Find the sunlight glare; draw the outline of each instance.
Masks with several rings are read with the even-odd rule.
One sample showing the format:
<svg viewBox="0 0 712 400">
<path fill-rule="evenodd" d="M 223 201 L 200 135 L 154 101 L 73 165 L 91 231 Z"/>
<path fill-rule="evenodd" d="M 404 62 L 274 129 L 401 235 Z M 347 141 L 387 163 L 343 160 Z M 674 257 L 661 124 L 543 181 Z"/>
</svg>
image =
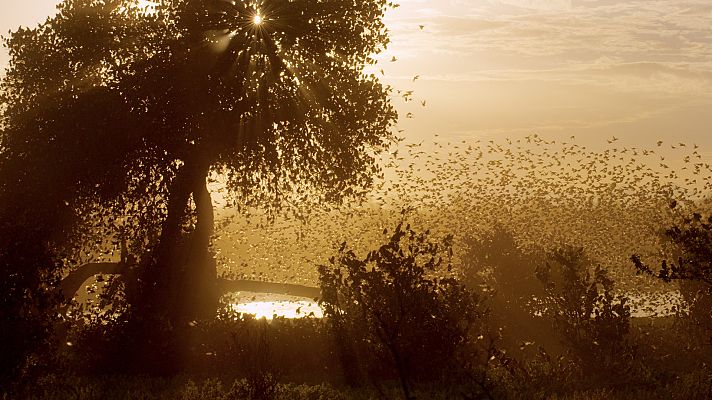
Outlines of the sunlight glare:
<svg viewBox="0 0 712 400">
<path fill-rule="evenodd" d="M 155 1 L 147 0 L 138 0 L 137 3 L 138 8 L 142 10 L 147 14 L 153 14 L 156 12 L 156 8 L 159 4 Z"/>
<path fill-rule="evenodd" d="M 254 314 L 257 319 L 265 318 L 272 319 L 275 315 L 279 317 L 290 318 L 301 318 L 311 316 L 322 319 L 323 315 L 321 308 L 314 301 L 299 300 L 301 301 L 258 301 L 242 303 L 236 303 L 231 305 L 236 312 L 247 314 Z"/>
<path fill-rule="evenodd" d="M 255 14 L 253 17 L 253 24 L 256 25 L 261 25 L 263 21 L 263 17 L 258 14 Z"/>
<path fill-rule="evenodd" d="M 158 10 L 159 3 L 154 0 L 133 0 L 122 6 L 118 6 L 116 10 L 120 13 L 125 13 L 131 10 L 141 16 L 152 16 L 157 14 Z"/>
</svg>

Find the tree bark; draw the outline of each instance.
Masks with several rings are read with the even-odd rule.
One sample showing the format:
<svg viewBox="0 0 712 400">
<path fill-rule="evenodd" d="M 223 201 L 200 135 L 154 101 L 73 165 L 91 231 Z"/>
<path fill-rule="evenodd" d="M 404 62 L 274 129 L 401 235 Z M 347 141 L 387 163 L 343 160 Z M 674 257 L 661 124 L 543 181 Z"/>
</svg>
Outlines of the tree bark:
<svg viewBox="0 0 712 400">
<path fill-rule="evenodd" d="M 213 219 L 212 206 L 206 186 L 206 179 L 210 165 L 197 157 L 187 160 L 179 170 L 171 185 L 167 209 L 168 213 L 162 227 L 160 240 L 155 249 L 150 264 L 142 266 L 139 296 L 132 303 L 141 308 L 141 312 L 166 317 L 175 325 L 191 321 L 206 312 L 197 312 L 204 308 L 190 304 L 199 300 L 203 306 L 209 302 L 201 297 L 209 294 L 210 280 L 215 286 L 217 277 L 214 261 L 209 254 L 209 243 L 213 228 Z M 196 204 L 197 221 L 192 232 L 184 232 L 184 227 L 190 216 L 188 209 L 191 196 Z"/>
<path fill-rule="evenodd" d="M 214 256 L 210 250 L 210 243 L 214 230 L 214 214 L 210 194 L 207 188 L 206 176 L 194 182 L 191 195 L 195 204 L 197 218 L 195 227 L 188 240 L 184 267 L 179 269 L 181 274 L 174 289 L 174 295 L 178 296 L 179 302 L 177 311 L 179 319 L 187 320 L 212 318 L 216 315 L 219 299 L 216 262 Z"/>
</svg>

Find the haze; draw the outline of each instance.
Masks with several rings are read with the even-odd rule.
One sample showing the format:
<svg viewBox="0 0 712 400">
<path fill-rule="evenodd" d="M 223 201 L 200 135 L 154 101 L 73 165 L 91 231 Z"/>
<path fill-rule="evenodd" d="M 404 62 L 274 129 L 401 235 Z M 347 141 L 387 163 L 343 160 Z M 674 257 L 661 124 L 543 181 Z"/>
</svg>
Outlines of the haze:
<svg viewBox="0 0 712 400">
<path fill-rule="evenodd" d="M 402 0 L 399 7 L 389 13 L 387 21 L 392 32 L 392 42 L 387 52 L 381 55 L 375 73 L 382 67 L 385 81 L 403 91 L 414 90 L 414 101 L 397 103 L 401 113 L 400 125 L 409 139 L 419 140 L 437 133 L 446 138 L 505 136 L 509 137 L 537 133 L 551 137 L 576 135 L 584 143 L 597 143 L 614 136 L 621 138 L 623 145 L 649 144 L 661 139 L 695 142 L 708 149 L 712 116 L 708 111 L 712 105 L 712 3 L 706 0 L 611 1 L 521 0 L 464 1 L 460 0 Z M 6 33 L 20 26 L 32 26 L 54 13 L 55 0 L 4 0 L 0 17 L 0 32 Z M 0 64 L 6 65 L 8 58 L 4 48 Z"/>
<path fill-rule="evenodd" d="M 0 359 L 0 398 L 118 398 L 345 399 L 354 398 L 575 399 L 707 399 L 712 391 L 712 121 L 712 0 L 400 0 L 226 0 L 63 0 L 61 16 L 52 17 L 60 0 L 0 0 L 0 33 L 12 35 L 13 59 L 0 47 Z M 51 21 L 31 32 L 16 30 Z"/>
</svg>

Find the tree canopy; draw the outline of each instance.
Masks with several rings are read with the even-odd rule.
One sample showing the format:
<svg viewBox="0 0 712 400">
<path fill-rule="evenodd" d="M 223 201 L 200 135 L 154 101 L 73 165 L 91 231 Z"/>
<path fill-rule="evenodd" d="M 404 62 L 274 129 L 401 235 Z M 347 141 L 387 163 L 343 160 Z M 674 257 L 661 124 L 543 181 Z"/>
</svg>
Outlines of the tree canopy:
<svg viewBox="0 0 712 400">
<path fill-rule="evenodd" d="M 133 182 L 158 174 L 167 184 L 182 164 L 198 163 L 227 170 L 230 187 L 253 200 L 265 200 L 265 194 L 275 203 L 307 187 L 323 189 L 324 199 L 332 200 L 369 184 L 378 168 L 374 156 L 393 140 L 388 130 L 396 115 L 387 98 L 388 90 L 373 76 L 363 74 L 363 68 L 388 41 L 381 17 L 386 5 L 384 1 L 287 1 L 231 2 L 217 0 L 165 1 L 150 9 L 140 9 L 135 1 L 77 1 L 62 2 L 58 15 L 34 29 L 21 29 L 6 40 L 12 58 L 2 90 L 3 159 L 24 158 L 28 163 L 20 168 L 39 167 L 36 159 L 26 159 L 33 154 L 53 167 L 48 180 L 70 187 L 68 197 L 82 187 L 114 197 Z M 36 179 L 43 174 L 29 170 L 23 173 Z M 47 192 L 48 183 L 35 185 Z M 254 15 L 262 16 L 259 24 L 254 23 Z"/>
<path fill-rule="evenodd" d="M 129 242 L 129 250 L 155 271 L 148 281 L 155 286 L 157 280 L 171 281 L 168 266 L 189 264 L 193 259 L 176 256 L 178 246 L 188 247 L 187 253 L 206 252 L 212 227 L 212 207 L 205 180 L 212 171 L 225 174 L 228 186 L 243 205 L 261 204 L 276 208 L 291 201 L 336 202 L 365 191 L 380 171 L 376 156 L 396 140 L 390 129 L 397 116 L 389 100 L 390 89 L 363 70 L 389 41 L 382 19 L 387 1 L 307 0 L 224 1 L 220 0 L 164 0 L 149 4 L 135 0 L 65 0 L 58 7 L 58 14 L 35 28 L 17 30 L 4 40 L 12 57 L 0 90 L 0 224 L 3 230 L 0 246 L 0 264 L 10 277 L 3 292 L 28 290 L 42 297 L 39 280 L 51 288 L 63 270 L 96 257 L 122 240 Z"/>
</svg>

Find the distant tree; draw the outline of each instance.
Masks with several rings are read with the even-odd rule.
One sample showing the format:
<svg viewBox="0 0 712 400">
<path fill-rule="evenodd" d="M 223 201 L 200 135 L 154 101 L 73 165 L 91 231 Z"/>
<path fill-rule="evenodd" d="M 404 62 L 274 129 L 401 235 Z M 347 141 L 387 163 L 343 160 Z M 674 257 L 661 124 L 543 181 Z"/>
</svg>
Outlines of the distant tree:
<svg viewBox="0 0 712 400">
<path fill-rule="evenodd" d="M 625 367 L 632 354 L 626 340 L 630 327 L 630 308 L 627 304 L 627 297 L 614 293 L 614 282 L 600 265 L 594 268 L 582 248 L 565 246 L 549 254 L 545 263 L 536 274 L 544 286 L 546 294 L 538 306 L 543 317 L 551 321 L 561 336 L 564 344 L 568 347 L 584 372 L 594 378 L 610 380 L 614 376 L 624 377 L 621 367 Z"/>
<path fill-rule="evenodd" d="M 397 116 L 388 99 L 389 89 L 363 69 L 389 40 L 382 19 L 386 0 L 309 2 L 286 1 L 163 0 L 145 9 L 135 0 L 64 0 L 58 7 L 58 14 L 35 28 L 18 30 L 5 40 L 11 59 L 0 89 L 0 279 L 1 374 L 15 369 L 56 313 L 58 280 L 64 272 L 114 242 L 125 241 L 134 258 L 130 283 L 135 288 L 126 292 L 134 311 L 163 315 L 174 325 L 214 314 L 216 267 L 208 248 L 213 227 L 212 205 L 205 178 L 212 172 L 223 172 L 243 205 L 261 204 L 277 208 L 288 199 L 333 202 L 364 191 L 380 171 L 375 156 L 395 140 L 389 129 Z"/>
<path fill-rule="evenodd" d="M 631 259 L 639 272 L 657 277 L 666 282 L 670 282 L 674 280 L 685 281 L 697 281 L 712 289 L 712 214 L 705 221 L 700 213 L 693 213 L 691 217 L 684 218 L 681 224 L 671 227 L 665 231 L 665 236 L 676 246 L 680 254 L 675 261 L 663 260 L 660 269 L 656 272 L 643 263 L 639 255 L 632 255 Z"/>
<path fill-rule="evenodd" d="M 343 243 L 338 254 L 330 259 L 329 265 L 319 266 L 322 294 L 321 305 L 340 345 L 347 374 L 359 374 L 359 363 L 364 363 L 371 372 L 380 372 L 377 376 L 382 379 L 389 371 L 379 371 L 379 366 L 388 366 L 399 380 L 405 398 L 412 398 L 412 387 L 416 380 L 438 379 L 440 374 L 447 374 L 478 320 L 482 317 L 478 294 L 447 274 L 451 267 L 441 256 L 451 252 L 451 236 L 440 245 L 429 238 L 428 232 L 418 234 L 408 226 L 399 224 L 386 243 L 361 259 Z"/>
<path fill-rule="evenodd" d="M 523 249 L 511 233 L 505 227 L 497 226 L 490 231 L 485 232 L 479 237 L 467 237 L 464 241 L 464 251 L 462 262 L 465 282 L 472 288 L 485 285 L 490 294 L 487 300 L 490 311 L 488 320 L 492 330 L 502 336 L 502 341 L 498 345 L 504 347 L 511 354 L 529 352 L 542 346 L 550 352 L 561 347 L 554 336 L 551 324 L 534 315 L 533 299 L 542 298 L 545 294 L 544 289 L 537 279 L 536 272 L 544 258 L 536 251 Z"/>
<path fill-rule="evenodd" d="M 699 213 L 692 213 L 692 215 L 684 218 L 680 223 L 666 230 L 664 236 L 673 244 L 677 260 L 663 260 L 659 269 L 655 271 L 643 262 L 639 255 L 632 255 L 631 259 L 639 273 L 656 277 L 665 282 L 669 283 L 675 281 L 679 282 L 682 295 L 688 307 L 688 315 L 695 324 L 701 327 L 712 342 L 712 215 L 705 218 Z"/>
</svg>

